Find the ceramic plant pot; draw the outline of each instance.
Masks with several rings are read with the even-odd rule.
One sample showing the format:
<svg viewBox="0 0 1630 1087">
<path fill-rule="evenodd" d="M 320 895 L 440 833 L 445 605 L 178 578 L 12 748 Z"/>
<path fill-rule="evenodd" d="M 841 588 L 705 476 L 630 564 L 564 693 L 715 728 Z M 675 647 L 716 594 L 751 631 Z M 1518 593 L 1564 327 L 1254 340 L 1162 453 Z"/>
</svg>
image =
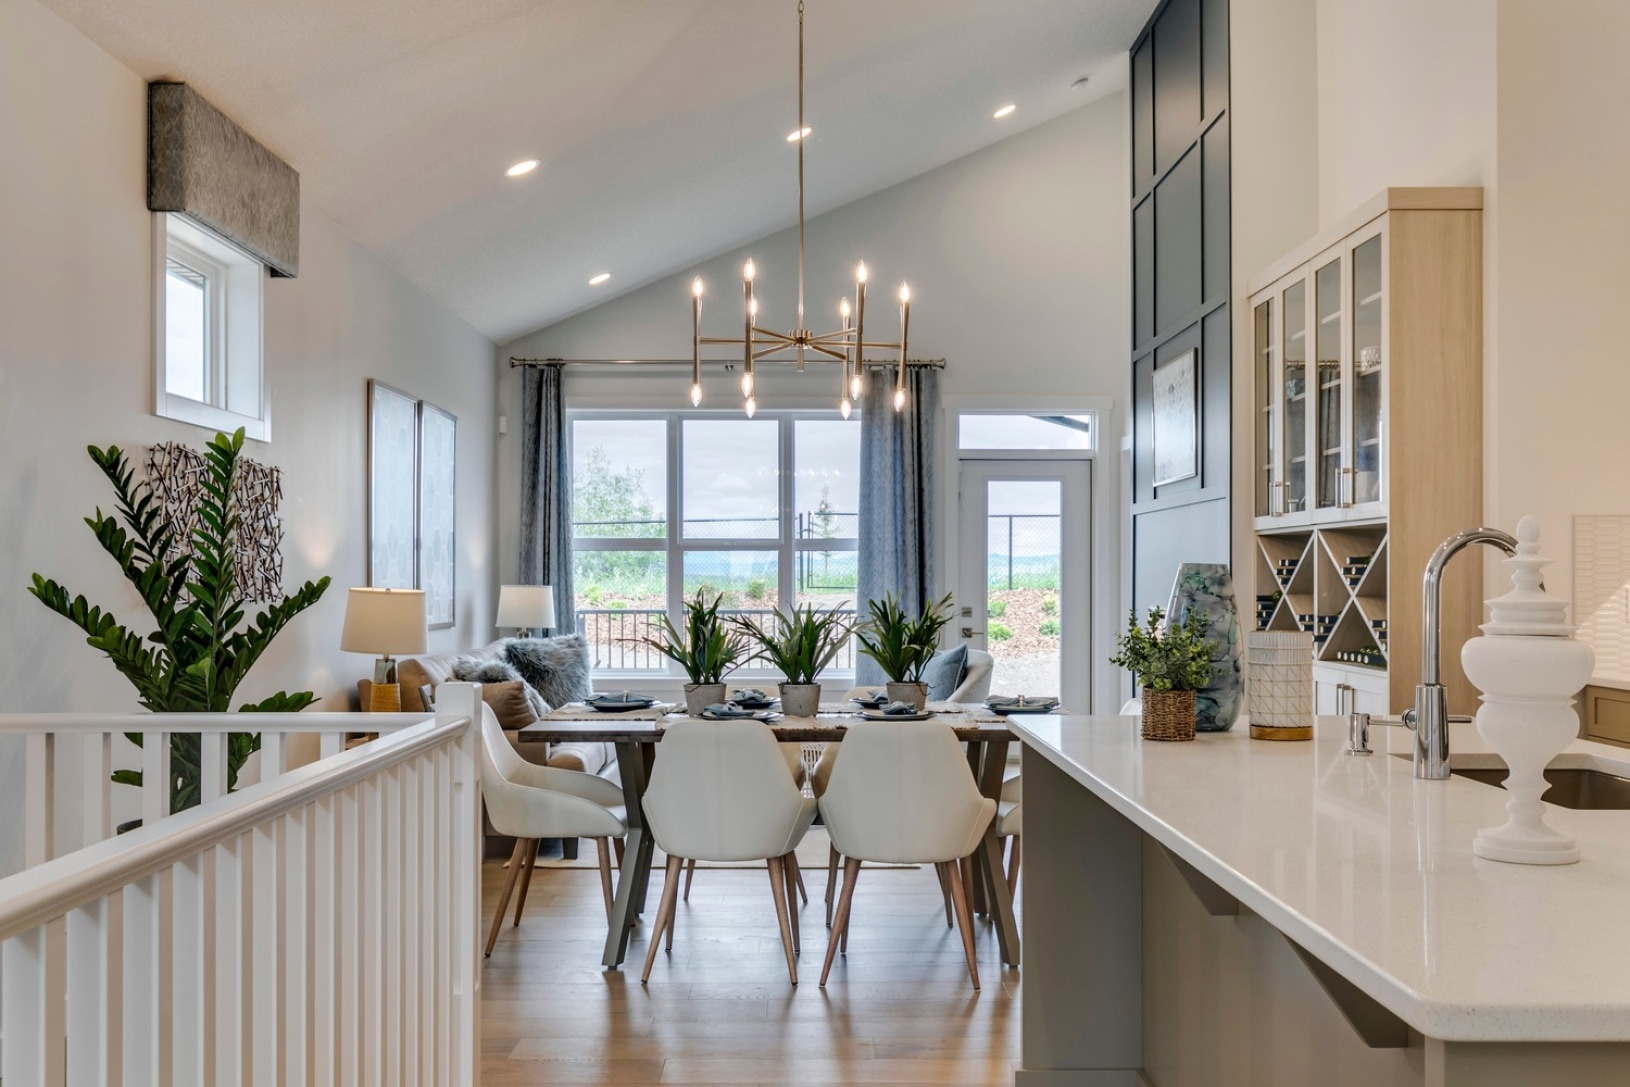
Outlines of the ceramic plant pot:
<svg viewBox="0 0 1630 1087">
<path fill-rule="evenodd" d="M 726 696 L 726 685 L 722 682 L 705 684 L 685 684 L 683 688 L 687 713 L 693 717 L 699 716 L 707 706 L 724 703 Z"/>
<path fill-rule="evenodd" d="M 783 683 L 778 686 L 782 712 L 786 715 L 793 717 L 814 717 L 818 711 L 821 689 L 820 684 L 797 684 Z"/>
<path fill-rule="evenodd" d="M 924 683 L 887 682 L 886 687 L 887 698 L 892 702 L 896 701 L 909 703 L 915 706 L 918 712 L 923 712 L 926 708 L 928 686 Z"/>
</svg>

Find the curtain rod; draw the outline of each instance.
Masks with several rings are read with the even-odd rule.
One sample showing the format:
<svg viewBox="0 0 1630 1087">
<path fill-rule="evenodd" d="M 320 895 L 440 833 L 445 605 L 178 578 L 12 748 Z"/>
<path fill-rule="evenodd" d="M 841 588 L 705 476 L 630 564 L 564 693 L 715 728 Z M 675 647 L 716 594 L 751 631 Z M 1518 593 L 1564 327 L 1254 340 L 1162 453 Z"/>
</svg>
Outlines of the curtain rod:
<svg viewBox="0 0 1630 1087">
<path fill-rule="evenodd" d="M 530 358 L 510 356 L 510 367 L 557 365 L 564 366 L 692 366 L 693 359 L 567 359 L 558 357 Z M 947 360 L 941 359 L 907 359 L 907 366 L 943 369 Z M 721 366 L 729 372 L 742 362 L 738 359 L 702 359 L 703 366 Z M 898 360 L 864 360 L 863 366 L 882 369 L 891 369 L 898 365 Z M 797 359 L 759 359 L 758 364 L 797 365 Z M 804 363 L 809 366 L 837 365 L 837 360 L 810 358 Z"/>
</svg>

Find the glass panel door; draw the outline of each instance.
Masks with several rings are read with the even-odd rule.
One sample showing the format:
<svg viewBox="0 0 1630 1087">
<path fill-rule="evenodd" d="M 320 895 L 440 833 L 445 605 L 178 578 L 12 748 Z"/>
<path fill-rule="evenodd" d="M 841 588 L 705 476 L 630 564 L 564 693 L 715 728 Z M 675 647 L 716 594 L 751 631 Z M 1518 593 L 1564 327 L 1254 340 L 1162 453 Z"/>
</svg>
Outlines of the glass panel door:
<svg viewBox="0 0 1630 1087">
<path fill-rule="evenodd" d="M 1381 465 L 1384 354 L 1382 344 L 1382 238 L 1377 234 L 1352 251 L 1353 311 L 1353 455 L 1350 463 L 1354 469 L 1352 501 L 1356 504 L 1380 502 L 1382 498 Z"/>
<path fill-rule="evenodd" d="M 1255 516 L 1260 517 L 1271 516 L 1277 512 L 1274 501 L 1276 438 L 1276 421 L 1274 415 L 1274 300 L 1270 298 L 1256 307 L 1254 313 L 1254 342 L 1256 399 L 1255 442 L 1256 457 L 1254 489 L 1255 497 Z"/>
<path fill-rule="evenodd" d="M 1341 358 L 1343 305 L 1341 260 L 1337 259 L 1320 268 L 1315 276 L 1316 348 L 1315 454 L 1317 458 L 1316 505 L 1320 509 L 1339 507 L 1343 500 L 1340 484 L 1343 466 L 1343 438 L 1344 390 Z"/>
<path fill-rule="evenodd" d="M 959 521 L 960 572 L 954 632 L 973 649 L 984 649 L 993 656 L 992 694 L 1058 696 L 1069 711 L 1084 712 L 1090 705 L 1087 667 L 1064 667 L 1064 661 L 1082 662 L 1090 658 L 1090 569 L 1089 464 L 1085 461 L 965 461 L 961 464 Z"/>
<path fill-rule="evenodd" d="M 1283 400 L 1284 452 L 1282 513 L 1306 512 L 1309 471 L 1308 445 L 1307 302 L 1306 281 L 1299 281 L 1286 289 L 1283 295 Z"/>
</svg>

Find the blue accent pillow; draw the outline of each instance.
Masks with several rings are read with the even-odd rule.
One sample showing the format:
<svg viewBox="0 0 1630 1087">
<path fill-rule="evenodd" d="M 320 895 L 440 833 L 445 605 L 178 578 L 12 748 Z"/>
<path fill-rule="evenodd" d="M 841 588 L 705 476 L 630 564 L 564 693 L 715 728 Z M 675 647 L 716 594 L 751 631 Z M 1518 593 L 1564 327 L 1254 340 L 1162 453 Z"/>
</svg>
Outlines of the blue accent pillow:
<svg viewBox="0 0 1630 1087">
<path fill-rule="evenodd" d="M 961 684 L 967 670 L 967 647 L 963 643 L 950 650 L 936 653 L 925 669 L 922 678 L 928 686 L 927 698 L 931 701 L 948 701 Z"/>
</svg>

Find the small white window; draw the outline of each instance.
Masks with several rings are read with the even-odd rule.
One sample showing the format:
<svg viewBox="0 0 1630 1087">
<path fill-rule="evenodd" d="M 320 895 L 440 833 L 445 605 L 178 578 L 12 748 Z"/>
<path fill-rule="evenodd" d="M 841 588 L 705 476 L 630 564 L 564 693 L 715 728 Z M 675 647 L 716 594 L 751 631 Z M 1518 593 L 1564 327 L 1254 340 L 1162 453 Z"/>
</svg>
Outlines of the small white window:
<svg viewBox="0 0 1630 1087">
<path fill-rule="evenodd" d="M 1004 414 L 964 412 L 958 416 L 958 449 L 963 450 L 1062 451 L 1090 451 L 1095 449 L 1095 416 L 1091 414 Z"/>
<path fill-rule="evenodd" d="M 269 441 L 269 415 L 263 371 L 262 316 L 264 265 L 229 242 L 180 214 L 155 215 L 155 249 L 159 254 L 155 296 L 155 414 L 227 432 L 243 427 L 248 437 Z"/>
</svg>

